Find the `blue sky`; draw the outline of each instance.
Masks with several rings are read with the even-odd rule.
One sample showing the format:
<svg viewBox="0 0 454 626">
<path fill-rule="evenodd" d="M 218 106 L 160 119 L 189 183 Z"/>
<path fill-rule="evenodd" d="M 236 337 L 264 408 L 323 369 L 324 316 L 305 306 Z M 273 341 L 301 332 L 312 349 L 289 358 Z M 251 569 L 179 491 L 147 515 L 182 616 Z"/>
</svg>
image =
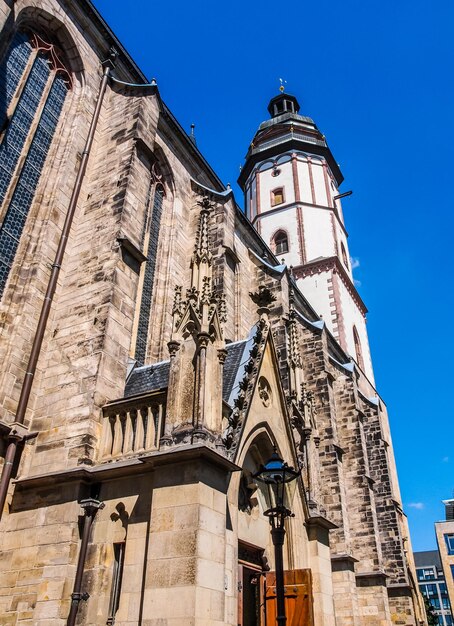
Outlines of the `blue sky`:
<svg viewBox="0 0 454 626">
<path fill-rule="evenodd" d="M 346 179 L 341 189 L 355 192 L 343 203 L 351 255 L 360 262 L 355 272 L 361 295 L 369 308 L 368 327 L 378 389 L 388 405 L 404 506 L 409 518 L 414 550 L 435 548 L 433 522 L 444 517 L 441 500 L 453 496 L 454 482 L 453 413 L 451 371 L 452 334 L 450 326 L 454 308 L 451 249 L 453 232 L 452 151 L 454 135 L 454 47 L 452 43 L 454 4 L 448 0 L 373 0 L 278 3 L 267 0 L 217 3 L 199 1 L 163 3 L 138 0 L 128 3 L 94 0 L 97 7 L 147 76 L 156 76 L 163 99 L 187 130 L 194 121 L 199 148 L 223 181 L 233 185 L 239 205 L 243 201 L 235 183 L 248 146 L 259 123 L 268 117 L 266 105 L 277 92 L 279 76 L 287 79 L 287 90 L 299 98 L 302 114 L 312 116 L 325 135 Z"/>
</svg>

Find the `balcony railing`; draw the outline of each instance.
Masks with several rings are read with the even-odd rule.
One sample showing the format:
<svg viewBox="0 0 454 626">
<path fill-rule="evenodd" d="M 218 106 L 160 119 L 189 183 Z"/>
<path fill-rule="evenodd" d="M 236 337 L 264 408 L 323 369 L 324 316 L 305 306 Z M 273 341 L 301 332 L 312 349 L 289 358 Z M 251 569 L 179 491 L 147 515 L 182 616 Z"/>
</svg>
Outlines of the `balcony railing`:
<svg viewBox="0 0 454 626">
<path fill-rule="evenodd" d="M 101 460 L 111 460 L 130 455 L 134 455 L 153 450 L 158 448 L 165 418 L 165 394 L 162 393 L 134 399 L 123 400 L 106 405 L 103 410 L 103 432 L 101 444 Z"/>
</svg>

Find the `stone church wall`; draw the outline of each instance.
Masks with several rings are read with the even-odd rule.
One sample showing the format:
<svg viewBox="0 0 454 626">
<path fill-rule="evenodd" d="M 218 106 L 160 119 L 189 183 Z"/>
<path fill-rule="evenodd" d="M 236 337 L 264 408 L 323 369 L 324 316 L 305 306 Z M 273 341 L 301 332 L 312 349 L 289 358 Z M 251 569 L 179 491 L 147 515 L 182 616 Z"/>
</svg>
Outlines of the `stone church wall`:
<svg viewBox="0 0 454 626">
<path fill-rule="evenodd" d="M 380 626 L 385 623 L 414 623 L 404 551 L 405 524 L 396 491 L 397 478 L 390 451 L 386 413 L 363 392 L 369 387 L 300 294 L 288 272 L 270 268 L 275 259 L 161 101 L 158 91 L 108 86 L 48 324 L 26 420 L 39 435 L 26 445 L 2 522 L 0 572 L 0 612 L 2 624 L 64 625 L 67 617 L 80 544 L 80 500 L 94 494 L 106 504 L 96 515 L 83 579 L 92 599 L 80 607 L 79 624 L 105 624 L 112 584 L 113 546 L 127 540 L 121 608 L 116 623 L 125 625 L 236 624 L 238 538 L 225 509 L 232 465 L 188 459 L 168 474 L 133 458 L 101 464 L 102 409 L 107 403 L 122 397 L 138 331 L 137 319 L 143 285 L 139 270 L 124 255 L 126 245 L 140 257 L 147 220 L 155 165 L 165 192 L 156 255 L 157 270 L 153 287 L 146 364 L 168 360 L 175 286 L 189 286 L 200 208 L 196 202 L 207 193 L 213 205 L 208 228 L 214 291 L 227 296 L 224 338 L 230 342 L 246 339 L 259 318 L 249 294 L 265 286 L 274 295 L 268 315 L 276 354 L 275 370 L 287 408 L 304 394 L 291 383 L 289 323 L 294 299 L 299 312 L 297 336 L 301 359 L 300 383 L 311 394 L 313 425 L 306 424 L 307 441 L 298 440 L 306 483 L 299 512 L 300 526 L 293 531 L 298 548 L 294 566 L 312 566 L 323 611 L 317 608 L 317 624 L 333 625 L 332 603 L 338 626 Z M 75 78 L 52 145 L 0 309 L 0 420 L 9 423 L 13 418 L 42 301 L 99 88 L 103 61 L 112 41 L 83 2 L 0 1 L 0 17 L 3 34 L 10 32 L 15 18 L 33 20 L 65 41 Z M 122 50 L 114 72 L 124 81 L 144 82 Z M 325 528 L 303 523 L 303 514 L 325 522 Z M 231 505 L 238 506 L 237 483 L 228 493 Z M 170 601 L 178 587 L 180 615 Z"/>
</svg>

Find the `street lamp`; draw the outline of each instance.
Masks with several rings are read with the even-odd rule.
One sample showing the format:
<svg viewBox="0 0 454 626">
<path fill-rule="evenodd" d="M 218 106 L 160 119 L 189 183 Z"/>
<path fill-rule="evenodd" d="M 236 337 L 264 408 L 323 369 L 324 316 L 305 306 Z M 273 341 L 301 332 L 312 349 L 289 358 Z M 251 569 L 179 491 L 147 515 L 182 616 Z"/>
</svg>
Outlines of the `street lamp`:
<svg viewBox="0 0 454 626">
<path fill-rule="evenodd" d="M 286 498 L 288 490 L 288 485 L 297 479 L 300 473 L 283 461 L 275 449 L 270 459 L 252 476 L 267 486 L 269 501 L 271 506 L 264 513 L 269 519 L 271 527 L 271 534 L 275 552 L 276 588 L 277 612 L 276 622 L 278 626 L 285 626 L 287 620 L 285 610 L 284 576 L 283 561 L 283 547 L 285 535 L 284 521 L 293 514 L 287 507 Z"/>
</svg>

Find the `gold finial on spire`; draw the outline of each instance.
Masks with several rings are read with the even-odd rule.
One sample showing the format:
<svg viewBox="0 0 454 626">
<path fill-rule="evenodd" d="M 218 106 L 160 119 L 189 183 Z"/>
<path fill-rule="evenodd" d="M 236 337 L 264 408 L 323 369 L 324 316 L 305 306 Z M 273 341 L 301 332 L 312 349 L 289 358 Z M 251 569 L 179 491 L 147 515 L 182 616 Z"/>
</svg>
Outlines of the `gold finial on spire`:
<svg viewBox="0 0 454 626">
<path fill-rule="evenodd" d="M 285 90 L 284 82 L 286 85 L 287 81 L 279 77 L 280 85 L 279 89 L 282 94 Z"/>
</svg>

